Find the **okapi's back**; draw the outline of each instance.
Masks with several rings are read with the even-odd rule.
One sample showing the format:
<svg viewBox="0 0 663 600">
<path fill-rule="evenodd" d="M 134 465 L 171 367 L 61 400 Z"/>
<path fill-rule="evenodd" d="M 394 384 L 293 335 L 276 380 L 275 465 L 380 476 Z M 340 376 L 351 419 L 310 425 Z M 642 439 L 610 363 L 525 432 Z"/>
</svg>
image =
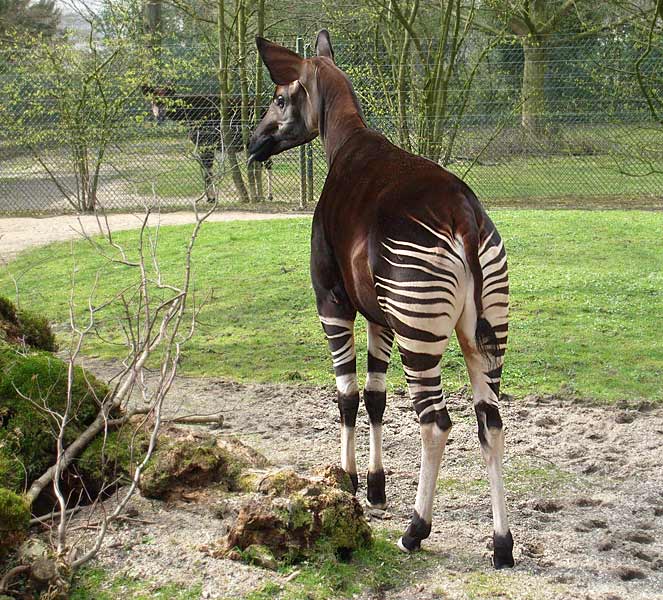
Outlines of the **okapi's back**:
<svg viewBox="0 0 663 600">
<path fill-rule="evenodd" d="M 471 189 L 457 177 L 431 161 L 411 154 L 393 145 L 379 133 L 369 130 L 359 130 L 347 141 L 333 161 L 316 213 L 316 219 L 324 229 L 325 235 L 337 259 L 350 296 L 365 315 L 376 319 L 377 298 L 374 290 L 369 290 L 366 285 L 367 278 L 376 286 L 375 273 L 388 268 L 389 261 L 398 263 L 398 256 L 385 257 L 385 244 L 392 240 L 427 248 L 436 247 L 438 252 L 458 259 L 454 270 L 464 270 L 466 263 L 480 286 L 482 276 L 477 254 L 481 243 L 494 234 L 494 227 Z M 475 297 L 481 306 L 480 288 Z"/>
</svg>

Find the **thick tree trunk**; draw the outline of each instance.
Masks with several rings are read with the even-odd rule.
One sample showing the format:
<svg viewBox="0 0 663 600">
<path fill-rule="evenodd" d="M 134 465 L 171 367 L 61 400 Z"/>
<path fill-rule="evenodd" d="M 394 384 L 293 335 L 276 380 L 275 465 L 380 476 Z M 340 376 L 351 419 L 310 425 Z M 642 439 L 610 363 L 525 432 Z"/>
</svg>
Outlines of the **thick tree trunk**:
<svg viewBox="0 0 663 600">
<path fill-rule="evenodd" d="M 523 42 L 524 58 L 524 65 L 522 85 L 522 98 L 521 123 L 524 128 L 534 134 L 539 134 L 542 129 L 546 109 L 544 85 L 546 69 L 546 55 L 545 48 L 540 41 L 525 38 Z"/>
</svg>

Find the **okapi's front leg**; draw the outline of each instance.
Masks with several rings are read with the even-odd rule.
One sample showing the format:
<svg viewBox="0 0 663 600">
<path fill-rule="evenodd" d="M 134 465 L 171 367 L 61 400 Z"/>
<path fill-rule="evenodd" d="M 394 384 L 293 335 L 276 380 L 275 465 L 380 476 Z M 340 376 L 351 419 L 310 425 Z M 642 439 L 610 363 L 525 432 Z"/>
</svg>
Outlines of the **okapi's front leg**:
<svg viewBox="0 0 663 600">
<path fill-rule="evenodd" d="M 367 501 L 370 507 L 386 509 L 385 477 L 382 456 L 382 424 L 383 416 L 386 405 L 386 373 L 389 363 L 394 334 L 391 330 L 374 323 L 368 322 L 367 326 L 368 340 L 368 365 L 366 382 L 364 390 L 364 400 L 368 414 L 370 426 L 370 442 L 369 465 L 367 477 Z"/>
<path fill-rule="evenodd" d="M 217 198 L 213 175 L 213 167 L 215 151 L 213 147 L 202 147 L 199 152 L 199 161 L 203 175 L 207 202 L 214 203 Z"/>
<path fill-rule="evenodd" d="M 348 313 L 334 310 L 335 316 L 328 316 L 320 313 L 320 319 L 327 338 L 332 357 L 336 380 L 337 392 L 337 400 L 340 413 L 341 429 L 341 466 L 349 475 L 352 481 L 355 493 L 358 487 L 358 481 L 355 451 L 355 428 L 359 402 L 359 390 L 357 382 L 354 331 L 354 314 L 350 317 Z"/>
</svg>

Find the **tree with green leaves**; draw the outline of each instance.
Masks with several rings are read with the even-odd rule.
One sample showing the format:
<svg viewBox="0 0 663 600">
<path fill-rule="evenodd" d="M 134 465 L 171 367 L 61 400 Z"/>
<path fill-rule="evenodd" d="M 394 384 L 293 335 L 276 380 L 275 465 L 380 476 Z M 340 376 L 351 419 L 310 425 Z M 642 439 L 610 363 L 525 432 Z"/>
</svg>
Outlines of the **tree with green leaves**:
<svg viewBox="0 0 663 600">
<path fill-rule="evenodd" d="M 636 16 L 640 17 L 649 10 L 645 3 L 626 3 L 616 0 L 599 5 L 588 0 L 487 0 L 485 4 L 489 10 L 483 12 L 483 18 L 477 19 L 476 26 L 490 33 L 502 33 L 489 22 L 498 19 L 522 45 L 523 60 L 521 122 L 523 127 L 534 134 L 541 132 L 546 111 L 545 81 L 549 55 L 549 40 L 554 36 L 563 36 L 567 45 L 595 36 L 600 33 L 621 28 Z"/>
<path fill-rule="evenodd" d="M 141 55 L 134 46 L 125 41 L 105 39 L 101 44 L 90 34 L 87 46 L 75 43 L 66 36 L 53 40 L 42 38 L 34 39 L 24 33 L 15 35 L 7 45 L 13 57 L 11 77 L 0 78 L 0 128 L 10 137 L 28 149 L 72 207 L 82 213 L 97 209 L 101 170 L 106 162 L 107 149 L 124 135 L 129 116 L 138 103 L 143 102 L 138 93 L 147 57 Z M 61 149 L 67 163 L 66 176 L 58 175 L 49 163 L 53 148 Z"/>
<path fill-rule="evenodd" d="M 0 39 L 6 38 L 9 32 L 22 32 L 34 35 L 40 34 L 44 36 L 49 37 L 55 34 L 60 20 L 61 13 L 54 0 L 0 0 Z"/>
</svg>

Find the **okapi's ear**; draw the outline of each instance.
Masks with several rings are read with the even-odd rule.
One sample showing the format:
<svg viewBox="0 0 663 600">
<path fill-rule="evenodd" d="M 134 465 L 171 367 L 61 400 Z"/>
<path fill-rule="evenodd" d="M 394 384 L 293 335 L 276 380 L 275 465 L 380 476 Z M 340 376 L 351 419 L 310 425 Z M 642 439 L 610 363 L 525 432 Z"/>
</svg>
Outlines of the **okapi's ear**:
<svg viewBox="0 0 663 600">
<path fill-rule="evenodd" d="M 284 47 L 260 37 L 256 37 L 256 44 L 261 57 L 268 69 L 272 80 L 277 85 L 287 85 L 300 78 L 300 76 L 303 60 L 299 55 Z"/>
<path fill-rule="evenodd" d="M 316 51 L 318 56 L 327 57 L 334 60 L 334 54 L 330 39 L 329 33 L 326 29 L 322 29 L 318 34 L 316 41 Z"/>
</svg>

